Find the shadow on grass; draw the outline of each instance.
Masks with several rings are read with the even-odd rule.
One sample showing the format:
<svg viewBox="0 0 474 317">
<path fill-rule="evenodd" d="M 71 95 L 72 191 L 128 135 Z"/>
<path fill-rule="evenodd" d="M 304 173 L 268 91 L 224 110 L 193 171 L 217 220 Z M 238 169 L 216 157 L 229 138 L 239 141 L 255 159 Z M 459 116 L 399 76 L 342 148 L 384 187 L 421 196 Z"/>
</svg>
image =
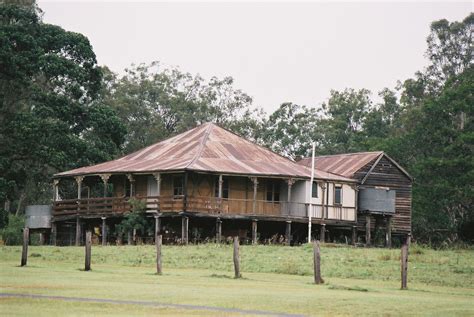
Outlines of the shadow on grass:
<svg viewBox="0 0 474 317">
<path fill-rule="evenodd" d="M 249 279 L 244 277 L 240 277 L 237 279 L 235 277 L 223 274 L 213 274 L 204 277 L 219 278 L 224 279 L 239 280 L 249 280 Z"/>
<path fill-rule="evenodd" d="M 346 290 L 353 291 L 366 292 L 370 291 L 366 288 L 365 288 L 357 286 L 350 287 L 341 285 L 330 285 L 329 284 L 328 289 L 333 290 Z"/>
</svg>

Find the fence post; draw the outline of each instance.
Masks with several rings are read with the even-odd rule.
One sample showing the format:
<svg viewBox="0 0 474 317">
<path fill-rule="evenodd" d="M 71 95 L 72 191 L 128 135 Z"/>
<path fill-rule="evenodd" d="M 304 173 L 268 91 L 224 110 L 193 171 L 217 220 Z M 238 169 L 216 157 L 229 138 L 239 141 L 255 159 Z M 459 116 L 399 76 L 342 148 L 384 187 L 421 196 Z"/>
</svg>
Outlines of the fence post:
<svg viewBox="0 0 474 317">
<path fill-rule="evenodd" d="M 321 277 L 320 257 L 320 242 L 321 241 L 317 240 L 313 242 L 313 252 L 314 272 L 314 283 L 316 284 L 320 284 L 324 283 L 323 279 Z"/>
<path fill-rule="evenodd" d="M 407 289 L 407 280 L 408 260 L 408 241 L 402 245 L 401 250 L 401 289 Z"/>
<path fill-rule="evenodd" d="M 235 235 L 234 240 L 233 258 L 234 264 L 235 278 L 240 278 L 241 276 L 240 271 L 240 267 L 239 248 L 239 237 Z"/>
<path fill-rule="evenodd" d="M 157 235 L 155 240 L 156 242 L 156 262 L 157 274 L 161 275 L 162 273 L 162 262 L 161 257 L 162 239 L 162 235 L 160 234 L 158 235 Z"/>
<path fill-rule="evenodd" d="M 28 249 L 29 239 L 29 228 L 27 227 L 26 226 L 23 230 L 23 242 L 22 253 L 21 262 L 21 266 L 26 266 L 27 264 Z"/>
<path fill-rule="evenodd" d="M 86 233 L 85 250 L 85 271 L 89 271 L 91 268 L 91 231 L 88 230 Z"/>
</svg>

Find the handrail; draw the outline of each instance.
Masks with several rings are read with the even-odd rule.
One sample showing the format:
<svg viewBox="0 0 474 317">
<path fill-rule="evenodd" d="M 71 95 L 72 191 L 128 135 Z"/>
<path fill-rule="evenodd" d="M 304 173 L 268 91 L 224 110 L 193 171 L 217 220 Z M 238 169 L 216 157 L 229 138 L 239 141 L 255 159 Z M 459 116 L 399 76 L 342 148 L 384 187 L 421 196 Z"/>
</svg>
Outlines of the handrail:
<svg viewBox="0 0 474 317">
<path fill-rule="evenodd" d="M 114 197 L 105 197 L 74 199 L 68 199 L 54 202 L 53 207 L 53 213 L 55 216 L 80 214 L 88 215 L 101 214 L 123 214 L 131 211 L 130 200 L 133 198 L 145 201 L 146 211 L 151 212 L 179 212 L 183 211 L 216 214 L 255 215 L 293 217 L 306 218 L 311 211 L 313 218 L 320 218 L 327 217 L 328 219 L 349 220 L 355 219 L 355 207 L 333 206 L 329 206 L 330 212 L 325 215 L 322 210 L 327 207 L 320 204 L 311 204 L 300 202 L 273 201 L 248 199 L 236 198 L 222 198 L 196 195 L 188 196 L 186 200 L 184 195 L 168 195 L 166 196 L 156 196 Z"/>
</svg>

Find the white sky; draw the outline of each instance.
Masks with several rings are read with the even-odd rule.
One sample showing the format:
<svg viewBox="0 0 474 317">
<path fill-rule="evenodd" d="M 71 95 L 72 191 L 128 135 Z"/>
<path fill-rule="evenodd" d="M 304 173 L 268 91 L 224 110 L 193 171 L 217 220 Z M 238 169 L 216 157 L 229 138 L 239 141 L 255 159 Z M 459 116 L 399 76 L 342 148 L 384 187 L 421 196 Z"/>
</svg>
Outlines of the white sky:
<svg viewBox="0 0 474 317">
<path fill-rule="evenodd" d="M 397 81 L 408 78 L 426 65 L 424 54 L 430 22 L 444 17 L 450 21 L 461 20 L 474 10 L 472 2 L 457 3 L 449 2 L 341 3 L 309 2 L 299 3 L 251 3 L 247 2 L 233 3 L 197 3 L 115 2 L 93 1 L 83 2 L 39 1 L 39 5 L 44 12 L 44 22 L 60 25 L 67 30 L 79 32 L 87 36 L 92 44 L 100 65 L 106 65 L 116 72 L 120 72 L 131 64 L 158 60 L 168 65 L 179 66 L 181 70 L 209 78 L 214 75 L 221 77 L 231 75 L 235 80 L 235 87 L 240 88 L 254 98 L 254 104 L 262 107 L 268 112 L 275 110 L 281 103 L 289 101 L 312 106 L 316 106 L 328 99 L 330 89 L 343 89 L 347 87 L 369 89 L 375 94 L 384 87 L 394 88 Z"/>
</svg>

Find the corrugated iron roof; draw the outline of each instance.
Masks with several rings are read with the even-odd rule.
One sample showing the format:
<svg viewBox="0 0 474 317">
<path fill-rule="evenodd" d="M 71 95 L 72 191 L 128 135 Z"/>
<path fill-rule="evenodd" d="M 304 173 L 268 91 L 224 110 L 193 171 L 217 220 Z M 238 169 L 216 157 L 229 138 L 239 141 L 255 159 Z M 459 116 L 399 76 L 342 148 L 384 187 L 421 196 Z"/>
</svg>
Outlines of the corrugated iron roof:
<svg viewBox="0 0 474 317">
<path fill-rule="evenodd" d="M 374 161 L 380 156 L 384 154 L 381 150 L 376 152 L 366 152 L 352 153 L 333 155 L 319 156 L 315 157 L 315 169 L 321 170 L 335 174 L 345 177 L 350 178 L 354 177 L 354 174 L 364 166 L 372 161 Z M 301 159 L 296 163 L 310 168 L 311 164 L 311 157 Z"/>
<path fill-rule="evenodd" d="M 195 128 L 147 147 L 118 159 L 95 165 L 76 169 L 56 174 L 55 177 L 91 174 L 116 173 L 137 173 L 187 170 L 222 173 L 250 175 L 283 176 L 309 178 L 311 173 L 309 169 L 273 152 L 268 149 L 253 143 L 235 134 L 212 123 L 206 123 Z M 341 176 L 332 174 L 326 171 L 315 170 L 315 178 L 345 181 L 351 182 L 352 180 Z"/>
</svg>

